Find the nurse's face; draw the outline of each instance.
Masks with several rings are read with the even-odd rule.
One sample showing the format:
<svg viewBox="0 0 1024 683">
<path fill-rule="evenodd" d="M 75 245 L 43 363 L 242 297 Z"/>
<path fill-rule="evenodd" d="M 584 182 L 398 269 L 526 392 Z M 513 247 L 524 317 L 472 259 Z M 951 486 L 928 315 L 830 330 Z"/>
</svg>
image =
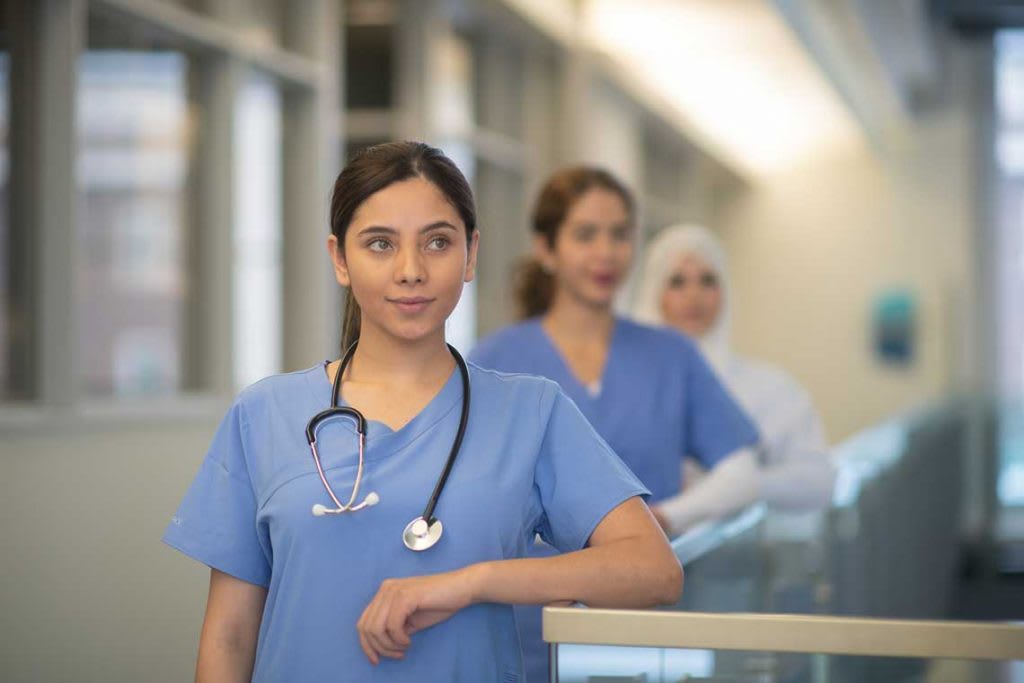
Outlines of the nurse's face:
<svg viewBox="0 0 1024 683">
<path fill-rule="evenodd" d="M 559 291 L 586 305 L 597 308 L 606 308 L 612 305 L 614 294 L 627 275 L 633 258 L 633 227 L 631 218 L 620 196 L 606 189 L 595 188 L 586 192 L 575 201 L 558 231 L 552 249 L 544 238 L 537 238 L 535 245 L 537 256 L 546 270 L 554 275 Z"/>
<path fill-rule="evenodd" d="M 718 276 L 708 263 L 696 255 L 686 254 L 679 258 L 669 276 L 662 294 L 661 307 L 663 318 L 667 324 L 678 329 L 691 336 L 699 338 L 706 334 L 714 324 L 721 310 L 722 296 Z"/>
<path fill-rule="evenodd" d="M 370 196 L 356 210 L 344 238 L 344 250 L 337 249 L 337 240 L 332 236 L 328 241 L 338 282 L 350 288 L 361 309 L 361 324 L 364 331 L 374 328 L 401 340 L 412 341 L 443 332 L 445 322 L 457 304 L 464 284 L 474 278 L 478 239 L 476 231 L 468 242 L 464 224 L 458 212 L 435 185 L 421 178 L 412 178 L 391 185 Z"/>
</svg>

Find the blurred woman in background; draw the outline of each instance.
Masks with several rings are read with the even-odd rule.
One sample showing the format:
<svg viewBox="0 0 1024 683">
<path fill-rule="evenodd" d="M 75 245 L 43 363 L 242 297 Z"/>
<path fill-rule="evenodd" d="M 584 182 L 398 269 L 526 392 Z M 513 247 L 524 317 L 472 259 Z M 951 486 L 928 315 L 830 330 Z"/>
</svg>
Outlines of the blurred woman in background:
<svg viewBox="0 0 1024 683">
<path fill-rule="evenodd" d="M 761 465 L 755 470 L 748 470 L 752 482 L 739 488 L 776 507 L 793 510 L 817 509 L 826 506 L 831 499 L 835 472 L 827 457 L 827 447 L 823 426 L 809 395 L 791 376 L 779 367 L 732 354 L 729 343 L 730 304 L 725 253 L 719 242 L 708 229 L 698 226 L 687 225 L 666 228 L 648 246 L 634 312 L 638 321 L 650 324 L 671 326 L 696 340 L 702 352 L 726 387 L 756 424 L 761 435 Z M 719 496 L 723 493 L 694 483 L 701 479 L 698 462 L 693 469 L 686 468 L 689 487 L 678 503 L 685 504 L 696 496 Z"/>
<path fill-rule="evenodd" d="M 502 371 L 540 375 L 556 381 L 613 449 L 651 491 L 650 503 L 661 525 L 674 531 L 722 512 L 719 500 L 703 498 L 665 510 L 664 502 L 673 500 L 682 490 L 682 457 L 692 456 L 711 472 L 707 480 L 723 479 L 723 488 L 730 489 L 729 480 L 750 481 L 743 473 L 757 467 L 754 447 L 759 439 L 755 427 L 718 380 L 694 343 L 674 331 L 641 325 L 616 316 L 613 307 L 614 297 L 625 281 L 634 256 L 635 211 L 633 198 L 622 182 L 603 169 L 581 166 L 557 171 L 541 189 L 532 217 L 534 255 L 521 272 L 518 295 L 523 321 L 499 331 L 479 343 L 470 356 L 476 364 Z M 547 649 L 540 637 L 540 610 L 520 608 L 517 612 L 529 681 L 543 680 L 547 673 Z M 582 460 L 578 477 L 589 477 Z"/>
</svg>

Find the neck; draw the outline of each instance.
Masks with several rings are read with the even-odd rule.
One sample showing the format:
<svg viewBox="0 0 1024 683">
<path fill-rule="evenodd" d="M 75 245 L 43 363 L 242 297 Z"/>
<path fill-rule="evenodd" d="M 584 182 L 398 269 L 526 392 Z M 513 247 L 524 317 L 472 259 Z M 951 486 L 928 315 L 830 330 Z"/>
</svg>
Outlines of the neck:
<svg viewBox="0 0 1024 683">
<path fill-rule="evenodd" d="M 576 300 L 559 290 L 556 294 L 548 311 L 544 316 L 543 322 L 548 329 L 564 339 L 587 339 L 602 338 L 606 339 L 610 336 L 615 323 L 615 319 L 611 306 L 592 306 Z"/>
<path fill-rule="evenodd" d="M 399 339 L 371 325 L 363 325 L 358 345 L 346 372 L 345 380 L 378 384 L 399 385 L 430 383 L 449 376 L 456 363 L 446 344 L 443 327 L 423 338 L 412 341 Z"/>
</svg>

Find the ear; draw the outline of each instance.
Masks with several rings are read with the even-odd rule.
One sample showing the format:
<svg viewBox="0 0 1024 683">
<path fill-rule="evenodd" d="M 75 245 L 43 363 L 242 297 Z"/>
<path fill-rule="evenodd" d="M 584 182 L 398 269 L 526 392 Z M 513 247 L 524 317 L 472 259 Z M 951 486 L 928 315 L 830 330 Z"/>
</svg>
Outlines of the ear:
<svg viewBox="0 0 1024 683">
<path fill-rule="evenodd" d="M 471 282 L 475 277 L 475 273 L 477 262 L 480 235 L 479 230 L 474 230 L 470 239 L 467 262 L 465 271 L 464 282 Z"/>
<path fill-rule="evenodd" d="M 541 266 L 544 271 L 549 274 L 555 272 L 555 260 L 553 250 L 549 244 L 547 237 L 543 235 L 534 234 L 532 244 L 533 257 Z"/>
<path fill-rule="evenodd" d="M 331 259 L 336 279 L 339 284 L 344 287 L 349 287 L 351 283 L 348 270 L 346 258 L 339 242 L 332 233 L 327 240 L 327 250 Z"/>
</svg>

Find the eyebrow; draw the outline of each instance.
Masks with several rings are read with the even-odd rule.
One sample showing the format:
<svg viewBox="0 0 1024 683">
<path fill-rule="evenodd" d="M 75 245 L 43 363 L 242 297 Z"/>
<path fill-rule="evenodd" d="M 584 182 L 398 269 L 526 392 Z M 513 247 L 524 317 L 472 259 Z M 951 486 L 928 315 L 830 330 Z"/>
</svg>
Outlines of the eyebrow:
<svg viewBox="0 0 1024 683">
<path fill-rule="evenodd" d="M 583 221 L 571 224 L 571 228 L 576 229 L 600 229 L 600 226 L 596 222 L 588 221 Z M 614 230 L 625 229 L 631 229 L 634 227 L 632 223 L 627 222 L 611 224 L 610 229 Z"/>
<path fill-rule="evenodd" d="M 380 234 L 389 235 L 396 235 L 400 232 L 393 227 L 385 226 L 370 226 L 359 231 L 359 236 L 368 235 Z M 423 227 L 419 230 L 419 234 L 424 234 L 436 229 L 444 229 L 457 230 L 457 228 L 449 222 L 441 220 L 442 221 L 436 221 Z"/>
</svg>

